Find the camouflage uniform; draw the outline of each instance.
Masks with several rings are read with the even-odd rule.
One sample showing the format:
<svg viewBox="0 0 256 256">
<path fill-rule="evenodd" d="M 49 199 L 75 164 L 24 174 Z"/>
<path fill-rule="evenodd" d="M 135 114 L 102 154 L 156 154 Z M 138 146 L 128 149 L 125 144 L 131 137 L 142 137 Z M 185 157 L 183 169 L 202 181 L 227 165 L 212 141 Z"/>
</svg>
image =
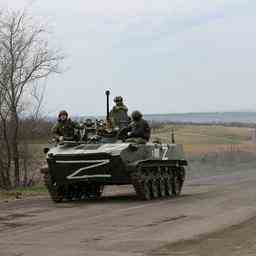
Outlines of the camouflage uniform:
<svg viewBox="0 0 256 256">
<path fill-rule="evenodd" d="M 128 114 L 128 109 L 123 103 L 122 97 L 121 96 L 117 96 L 114 100 L 116 103 L 116 104 L 112 109 L 110 113 L 110 118 L 113 128 L 117 127 L 120 128 L 127 127 L 129 123 L 130 120 Z"/>
<path fill-rule="evenodd" d="M 57 138 L 61 136 L 72 139 L 74 139 L 75 133 L 75 129 L 79 129 L 80 127 L 78 123 L 71 121 L 71 119 L 68 119 L 63 122 L 59 121 L 58 122 L 58 123 L 54 125 L 53 129 L 52 127 L 52 132 L 55 138 Z"/>
<path fill-rule="evenodd" d="M 63 137 L 67 139 L 71 140 L 75 139 L 75 129 L 80 129 L 80 125 L 76 122 L 71 121 L 70 117 L 65 120 L 61 120 L 60 116 L 63 115 L 69 116 L 68 115 L 66 111 L 61 111 L 59 115 L 58 122 L 53 126 L 52 131 L 54 138 L 59 139 L 59 137 Z"/>
<path fill-rule="evenodd" d="M 144 143 L 145 143 L 150 140 L 151 131 L 150 127 L 147 121 L 142 118 L 142 114 L 138 111 L 134 111 L 132 114 L 133 120 L 133 122 L 129 125 L 128 130 L 129 131 L 128 136 L 127 142 Z"/>
</svg>

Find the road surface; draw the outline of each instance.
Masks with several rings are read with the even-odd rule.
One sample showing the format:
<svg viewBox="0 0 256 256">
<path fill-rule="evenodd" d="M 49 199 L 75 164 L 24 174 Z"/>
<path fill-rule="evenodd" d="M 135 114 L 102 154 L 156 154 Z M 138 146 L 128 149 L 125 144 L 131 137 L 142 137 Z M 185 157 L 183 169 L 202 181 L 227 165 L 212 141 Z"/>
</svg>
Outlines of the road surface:
<svg viewBox="0 0 256 256">
<path fill-rule="evenodd" d="M 137 200 L 131 186 L 117 187 L 108 187 L 103 197 L 97 201 L 77 202 L 54 204 L 48 197 L 19 200 L 7 203 L 0 203 L 0 256 L 83 256 L 87 255 L 94 256 L 118 256 L 167 255 L 255 255 L 256 251 L 256 218 L 256 170 L 242 170 L 233 174 L 194 179 L 186 182 L 182 195 L 177 198 L 164 199 L 145 202 Z"/>
</svg>

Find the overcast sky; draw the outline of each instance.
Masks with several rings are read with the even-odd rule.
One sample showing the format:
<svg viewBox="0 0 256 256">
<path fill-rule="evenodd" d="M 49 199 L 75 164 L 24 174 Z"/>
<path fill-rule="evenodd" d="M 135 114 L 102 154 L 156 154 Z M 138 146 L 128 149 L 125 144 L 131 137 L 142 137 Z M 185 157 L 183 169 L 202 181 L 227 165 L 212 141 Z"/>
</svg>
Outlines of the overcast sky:
<svg viewBox="0 0 256 256">
<path fill-rule="evenodd" d="M 104 90 L 110 88 L 113 97 L 117 95 L 122 95 L 130 111 L 138 109 L 146 113 L 162 113 L 197 112 L 243 110 L 256 110 L 256 1 L 250 0 L 139 0 L 75 0 L 71 1 L 63 0 L 36 0 L 30 8 L 31 12 L 36 18 L 40 17 L 46 20 L 54 32 L 53 38 L 62 48 L 67 57 L 65 64 L 67 71 L 60 75 L 51 77 L 47 84 L 46 110 L 54 114 L 60 109 L 66 109 L 74 115 L 100 114 L 105 113 L 105 105 Z M 17 8 L 23 8 L 30 5 L 31 1 L 21 0 L 0 0 L 0 7 Z"/>
</svg>

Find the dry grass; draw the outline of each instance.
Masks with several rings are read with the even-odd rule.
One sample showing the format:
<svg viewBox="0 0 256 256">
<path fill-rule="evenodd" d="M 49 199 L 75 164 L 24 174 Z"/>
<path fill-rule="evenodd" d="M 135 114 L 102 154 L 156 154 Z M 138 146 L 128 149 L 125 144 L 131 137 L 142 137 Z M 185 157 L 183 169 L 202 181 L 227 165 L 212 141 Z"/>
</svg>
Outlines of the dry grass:
<svg viewBox="0 0 256 256">
<path fill-rule="evenodd" d="M 46 187 L 42 185 L 36 185 L 38 186 L 34 186 L 25 188 L 19 188 L 12 190 L 8 191 L 4 190 L 0 190 L 0 201 L 18 200 L 27 198 L 32 197 L 40 196 L 44 196 L 48 194 Z"/>
<path fill-rule="evenodd" d="M 154 130 L 153 133 L 152 138 L 159 138 L 162 142 L 171 143 L 171 129 L 174 128 L 175 133 L 175 137 L 176 143 L 183 144 L 186 152 L 193 155 L 197 155 L 204 154 L 210 152 L 220 151 L 235 150 L 243 150 L 251 152 L 255 151 L 256 146 L 251 143 L 252 128 L 223 127 L 225 126 L 207 126 L 185 125 L 177 125 L 173 127 L 169 125 L 165 125 L 164 127 Z"/>
</svg>

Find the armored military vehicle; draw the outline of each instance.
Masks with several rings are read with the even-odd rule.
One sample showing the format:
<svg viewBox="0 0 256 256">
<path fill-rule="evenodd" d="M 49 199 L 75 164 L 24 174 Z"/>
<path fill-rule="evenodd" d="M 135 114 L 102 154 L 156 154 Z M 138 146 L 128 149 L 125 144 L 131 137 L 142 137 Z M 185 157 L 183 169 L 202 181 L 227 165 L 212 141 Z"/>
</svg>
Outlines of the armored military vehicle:
<svg viewBox="0 0 256 256">
<path fill-rule="evenodd" d="M 170 144 L 165 144 L 149 142 L 145 144 L 128 143 L 119 139 L 118 132 L 102 132 L 97 135 L 97 130 L 95 135 L 85 141 L 70 142 L 64 142 L 50 149 L 47 153 L 47 167 L 42 169 L 46 186 L 53 201 L 58 202 L 66 200 L 96 198 L 101 197 L 104 185 L 121 185 L 132 184 L 139 198 L 145 200 L 149 200 L 160 197 L 176 196 L 180 195 L 185 177 L 185 168 L 187 165 L 182 146 L 174 143 Z M 107 110 L 107 120 L 109 112 Z M 109 97 L 109 93 L 107 93 L 107 98 Z"/>
</svg>

